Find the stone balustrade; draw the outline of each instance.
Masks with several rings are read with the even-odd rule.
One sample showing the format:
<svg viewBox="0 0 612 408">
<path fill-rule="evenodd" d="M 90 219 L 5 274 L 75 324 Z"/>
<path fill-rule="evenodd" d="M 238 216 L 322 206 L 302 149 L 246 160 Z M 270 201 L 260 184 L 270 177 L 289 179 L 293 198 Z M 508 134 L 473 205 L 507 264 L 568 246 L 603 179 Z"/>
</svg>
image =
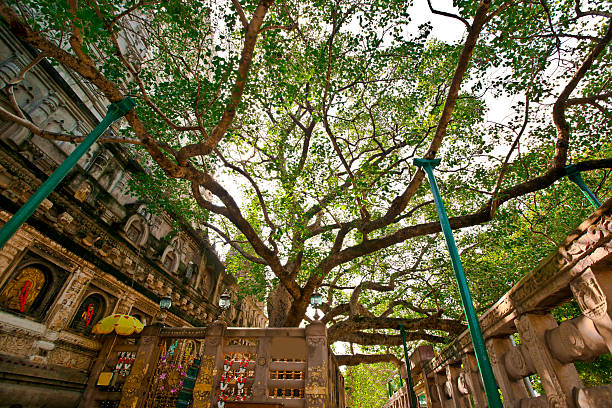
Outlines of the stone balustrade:
<svg viewBox="0 0 612 408">
<path fill-rule="evenodd" d="M 576 361 L 591 362 L 605 354 L 612 352 L 612 198 L 606 202 L 565 239 L 558 249 L 544 260 L 480 317 L 480 322 L 495 376 L 506 408 L 549 407 L 612 407 L 612 384 L 588 388 L 584 386 L 574 365 Z M 411 371 L 416 394 L 421 397 L 421 405 L 433 408 L 462 407 L 483 407 L 487 405 L 469 334 L 466 330 L 436 356 L 423 363 L 421 358 L 422 348 L 418 348 L 411 358 Z M 572 299 L 576 301 L 583 314 L 558 323 L 550 311 Z M 408 392 L 405 386 L 391 397 L 384 407 L 389 408 L 410 407 Z M 534 393 L 528 377 L 538 375 L 544 394 L 539 396 Z"/>
</svg>

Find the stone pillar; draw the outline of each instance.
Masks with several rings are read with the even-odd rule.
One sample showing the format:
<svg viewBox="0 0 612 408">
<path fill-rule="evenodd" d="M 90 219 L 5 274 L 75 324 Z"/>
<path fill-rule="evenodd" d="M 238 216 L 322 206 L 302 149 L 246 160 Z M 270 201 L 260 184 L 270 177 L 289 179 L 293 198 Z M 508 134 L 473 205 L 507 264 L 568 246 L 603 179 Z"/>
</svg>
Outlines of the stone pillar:
<svg viewBox="0 0 612 408">
<path fill-rule="evenodd" d="M 323 408 L 329 406 L 328 397 L 329 392 L 328 387 L 328 353 L 327 334 L 325 325 L 319 321 L 314 321 L 305 328 L 307 348 L 307 371 L 305 381 L 305 388 L 306 408 Z"/>
<path fill-rule="evenodd" d="M 81 397 L 78 408 L 88 408 L 96 405 L 94 401 L 96 393 L 96 385 L 99 375 L 103 371 L 108 359 L 110 353 L 115 342 L 116 334 L 113 333 L 105 336 L 103 345 L 96 360 L 93 365 L 90 373 L 84 394 Z"/>
<path fill-rule="evenodd" d="M 222 371 L 224 357 L 223 352 L 223 340 L 227 326 L 226 322 L 221 320 L 216 320 L 207 328 L 201 367 L 194 388 L 194 408 L 215 407 L 217 400 L 217 394 L 215 384 L 219 384 Z"/>
<path fill-rule="evenodd" d="M 428 407 L 436 408 L 440 408 L 442 407 L 437 390 L 435 383 L 435 374 L 431 373 L 427 376 L 424 372 L 423 378 L 426 394 Z"/>
<path fill-rule="evenodd" d="M 451 396 L 451 403 L 450 405 L 454 408 L 462 408 L 466 406 L 466 398 L 464 394 L 460 393 L 458 386 L 458 381 L 461 370 L 460 366 L 454 364 L 450 364 L 446 366 L 447 388 L 448 386 Z"/>
<path fill-rule="evenodd" d="M 206 407 L 210 406 L 211 396 L 214 385 L 214 378 L 217 374 L 216 361 L 217 347 L 211 344 L 208 344 L 208 334 L 206 338 L 205 348 L 200 368 L 193 391 L 193 407 L 196 408 Z"/>
<path fill-rule="evenodd" d="M 465 354 L 462 358 L 463 369 L 465 374 L 465 378 L 473 399 L 474 404 L 476 408 L 483 408 L 487 406 L 486 396 L 484 392 L 484 388 L 482 382 L 478 369 L 478 367 L 475 355 L 470 353 L 471 354 Z"/>
<path fill-rule="evenodd" d="M 138 344 L 138 349 L 136 357 L 129 376 L 123 386 L 119 408 L 140 408 L 144 403 L 144 397 L 147 393 L 151 378 L 155 371 L 159 357 L 160 349 L 160 333 L 161 327 L 155 326 L 148 326 L 143 329 Z"/>
<path fill-rule="evenodd" d="M 259 401 L 263 401 L 268 398 L 268 386 L 267 384 L 269 376 L 268 367 L 268 361 L 270 361 L 270 337 L 260 337 L 257 347 L 257 354 L 252 392 L 253 400 Z"/>
<path fill-rule="evenodd" d="M 434 380 L 435 386 L 437 393 L 438 399 L 442 408 L 453 408 L 452 403 L 449 396 L 446 391 L 446 377 L 445 373 L 439 372 L 434 372 Z"/>
<path fill-rule="evenodd" d="M 553 358 L 546 342 L 546 332 L 559 326 L 552 315 L 549 313 L 544 315 L 526 314 L 515 320 L 515 324 L 532 362 L 540 378 L 545 391 L 549 407 L 554 408 L 568 407 L 575 408 L 572 392 L 575 387 L 582 388 L 582 383 L 573 364 L 564 364 Z"/>
<path fill-rule="evenodd" d="M 504 357 L 509 353 L 516 360 L 512 363 L 525 366 L 525 362 L 519 350 L 513 346 L 509 338 L 489 338 L 486 342 L 493 371 L 503 396 L 503 404 L 505 408 L 513 408 L 516 401 L 530 397 L 522 380 L 522 375 L 511 379 L 508 373 L 508 367 L 506 367 L 506 361 L 511 362 Z"/>
<path fill-rule="evenodd" d="M 48 326 L 50 330 L 58 331 L 64 328 L 69 323 L 68 320 L 72 314 L 75 308 L 79 306 L 80 300 L 88 284 L 94 275 L 94 271 L 86 266 L 77 270 L 70 276 L 69 281 L 54 303 L 49 314 L 51 316 Z"/>
</svg>

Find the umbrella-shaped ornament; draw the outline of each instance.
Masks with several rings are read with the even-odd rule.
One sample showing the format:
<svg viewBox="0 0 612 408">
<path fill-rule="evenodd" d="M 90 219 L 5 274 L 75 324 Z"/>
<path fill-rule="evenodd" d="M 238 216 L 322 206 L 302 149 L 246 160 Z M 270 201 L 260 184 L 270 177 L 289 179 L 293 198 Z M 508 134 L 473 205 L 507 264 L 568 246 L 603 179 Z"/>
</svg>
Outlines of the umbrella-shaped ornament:
<svg viewBox="0 0 612 408">
<path fill-rule="evenodd" d="M 132 316 L 123 314 L 113 314 L 100 320 L 92 329 L 92 333 L 97 334 L 109 334 L 114 330 L 117 334 L 126 336 L 140 333 L 144 327 L 142 323 L 136 318 Z"/>
</svg>

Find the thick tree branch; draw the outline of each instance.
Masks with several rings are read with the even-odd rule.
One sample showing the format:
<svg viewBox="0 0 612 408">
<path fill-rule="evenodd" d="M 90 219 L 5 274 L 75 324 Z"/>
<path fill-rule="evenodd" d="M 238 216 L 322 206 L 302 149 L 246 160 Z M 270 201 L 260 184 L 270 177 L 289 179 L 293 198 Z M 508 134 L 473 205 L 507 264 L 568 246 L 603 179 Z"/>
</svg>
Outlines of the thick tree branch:
<svg viewBox="0 0 612 408">
<path fill-rule="evenodd" d="M 376 354 L 372 355 L 358 354 L 354 354 L 352 355 L 336 355 L 335 357 L 337 362 L 339 366 L 353 366 L 361 364 L 371 364 L 385 362 L 389 362 L 393 364 L 397 367 L 401 367 L 401 362 L 395 355 L 391 354 Z"/>
<path fill-rule="evenodd" d="M 240 0 L 232 0 L 232 3 L 236 9 L 237 12 L 244 29 L 245 29 L 246 32 L 248 29 L 249 23 L 244 11 L 239 1 Z"/>
<path fill-rule="evenodd" d="M 73 135 L 65 133 L 48 131 L 42 129 L 27 119 L 22 117 L 17 116 L 1 107 L 0 108 L 0 118 L 17 124 L 24 127 L 29 130 L 34 134 L 38 136 L 46 139 L 76 143 L 82 142 L 85 139 L 87 135 Z M 138 139 L 134 139 L 118 136 L 114 136 L 110 137 L 106 136 L 101 136 L 98 140 L 99 143 L 124 143 L 136 145 L 142 145 L 142 141 Z"/>
<path fill-rule="evenodd" d="M 558 136 L 555 148 L 555 153 L 552 162 L 552 169 L 560 169 L 565 166 L 567 159 L 567 150 L 569 146 L 570 127 L 565 116 L 565 111 L 569 97 L 579 84 L 600 54 L 605 50 L 608 44 L 612 39 L 612 23 L 609 22 L 608 27 L 604 36 L 592 49 L 579 68 L 560 94 L 553 107 L 553 120 L 557 129 Z"/>
<path fill-rule="evenodd" d="M 359 331 L 357 332 L 348 332 L 335 334 L 334 337 L 329 336 L 330 342 L 340 341 L 349 342 L 362 345 L 380 345 L 397 346 L 402 345 L 402 337 L 399 335 L 391 335 L 379 333 L 368 333 Z M 417 341 L 421 340 L 432 343 L 444 343 L 446 338 L 421 331 L 415 332 L 410 331 L 406 333 L 406 341 Z"/>
<path fill-rule="evenodd" d="M 427 0 L 428 5 L 431 12 L 434 14 L 452 18 L 458 20 L 464 24 L 469 31 L 471 27 L 469 23 L 469 22 L 462 17 L 448 12 L 440 11 L 433 9 L 431 2 L 431 0 Z"/>
<path fill-rule="evenodd" d="M 217 124 L 212 130 L 206 140 L 200 143 L 187 145 L 180 150 L 177 157 L 180 165 L 185 165 L 190 158 L 199 155 L 203 156 L 212 152 L 224 135 L 235 117 L 237 108 L 242 98 L 254 53 L 255 46 L 257 41 L 258 33 L 263 23 L 266 14 L 273 1 L 271 0 L 261 0 L 258 5 L 246 30 L 245 39 L 237 72 L 237 76 L 232 88 L 230 100 L 221 118 Z"/>
<path fill-rule="evenodd" d="M 415 237 L 433 234 L 441 232 L 439 221 L 404 227 L 394 233 L 380 238 L 368 240 L 354 246 L 346 248 L 324 259 L 317 267 L 324 275 L 334 267 L 362 256 Z M 565 172 L 562 168 L 549 171 L 543 175 L 501 191 L 498 196 L 499 205 L 511 199 L 550 187 L 556 181 L 565 176 Z M 487 204 L 477 212 L 469 215 L 450 218 L 450 224 L 453 229 L 458 229 L 473 226 L 487 222 L 491 220 L 491 209 L 492 203 L 489 199 Z M 605 168 L 612 168 L 612 159 L 602 159 L 600 160 L 592 160 L 576 163 L 577 168 L 581 171 L 586 171 Z"/>
<path fill-rule="evenodd" d="M 458 98 L 460 87 L 467 69 L 477 41 L 485 23 L 488 10 L 490 6 L 490 0 L 482 0 L 479 5 L 458 60 L 453 77 L 451 81 L 445 102 L 433 139 L 430 144 L 429 148 L 424 157 L 430 159 L 435 157 L 445 135 L 449 124 Z M 392 223 L 394 219 L 402 213 L 407 206 L 410 200 L 416 192 L 424 178 L 425 174 L 420 168 L 416 173 L 407 187 L 402 194 L 394 199 L 384 216 L 366 223 L 358 228 L 364 232 L 370 232 L 376 230 Z"/>
</svg>

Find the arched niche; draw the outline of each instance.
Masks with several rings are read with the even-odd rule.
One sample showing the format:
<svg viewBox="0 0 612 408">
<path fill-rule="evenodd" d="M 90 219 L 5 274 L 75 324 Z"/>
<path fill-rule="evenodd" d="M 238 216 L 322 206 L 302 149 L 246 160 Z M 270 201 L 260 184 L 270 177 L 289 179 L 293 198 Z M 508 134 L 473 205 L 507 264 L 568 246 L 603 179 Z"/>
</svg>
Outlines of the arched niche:
<svg viewBox="0 0 612 408">
<path fill-rule="evenodd" d="M 11 310 L 26 314 L 30 314 L 35 309 L 38 302 L 43 294 L 50 284 L 50 276 L 39 265 L 22 268 L 7 284 L 0 295 L 0 303 L 4 306 Z"/>
<path fill-rule="evenodd" d="M 180 264 L 183 244 L 179 236 L 175 236 L 171 241 L 164 251 L 160 260 L 165 269 L 172 273 L 177 273 Z"/>
<path fill-rule="evenodd" d="M 165 269 L 172 273 L 177 273 L 180 262 L 179 254 L 177 250 L 170 244 L 164 251 L 160 260 L 161 263 Z"/>
<path fill-rule="evenodd" d="M 3 309 L 19 315 L 31 317 L 40 320 L 48 310 L 58 291 L 62 284 L 67 273 L 59 270 L 53 265 L 46 262 L 35 259 L 29 259 L 16 266 L 8 279 L 0 290 L 0 307 Z"/>
<path fill-rule="evenodd" d="M 87 295 L 83 301 L 82 301 L 73 317 L 69 327 L 72 330 L 82 334 L 90 334 L 93 326 L 106 315 L 107 311 L 108 303 L 104 295 L 98 292 L 94 292 Z"/>
<path fill-rule="evenodd" d="M 134 214 L 129 218 L 124 227 L 124 231 L 127 239 L 137 246 L 142 246 L 146 245 L 149 235 L 149 226 L 144 217 L 139 214 Z"/>
</svg>

